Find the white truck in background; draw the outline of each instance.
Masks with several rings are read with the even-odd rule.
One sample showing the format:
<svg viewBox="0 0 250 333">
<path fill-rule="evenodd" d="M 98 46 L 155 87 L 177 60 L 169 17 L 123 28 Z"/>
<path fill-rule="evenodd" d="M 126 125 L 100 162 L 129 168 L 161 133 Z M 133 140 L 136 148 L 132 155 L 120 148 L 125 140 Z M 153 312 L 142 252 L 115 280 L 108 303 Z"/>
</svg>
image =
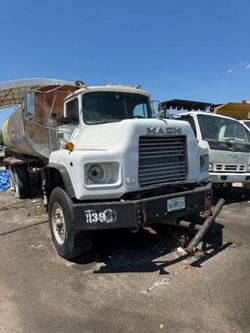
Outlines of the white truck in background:
<svg viewBox="0 0 250 333">
<path fill-rule="evenodd" d="M 233 102 L 230 102 L 222 104 L 217 104 L 212 106 L 212 112 L 216 114 L 225 116 L 230 117 L 236 119 L 242 123 L 249 132 L 250 130 L 250 103 L 245 100 L 243 100 L 239 103 Z"/>
<path fill-rule="evenodd" d="M 6 147 L 5 162 L 11 174 L 13 188 L 18 197 L 24 198 L 44 193 L 48 202 L 48 212 L 52 239 L 57 253 L 68 260 L 90 251 L 93 241 L 93 231 L 107 229 L 126 229 L 137 230 L 143 227 L 152 227 L 154 223 L 165 223 L 181 225 L 194 227 L 199 231 L 186 249 L 192 251 L 200 240 L 223 206 L 223 199 L 218 203 L 211 216 L 211 206 L 212 196 L 208 170 L 209 160 L 207 143 L 197 141 L 188 123 L 177 120 L 155 119 L 152 111 L 149 93 L 136 87 L 116 85 L 98 86 L 89 86 L 79 82 L 74 86 L 70 85 L 41 87 L 33 91 L 24 93 L 24 100 L 17 109 L 3 124 L 3 137 Z M 204 224 L 198 226 L 202 217 Z"/>
<path fill-rule="evenodd" d="M 249 186 L 250 182 L 250 132 L 246 129 L 242 123 L 232 118 L 210 112 L 196 111 L 197 110 L 206 110 L 211 104 L 200 102 L 181 100 L 170 100 L 161 103 L 161 108 L 164 110 L 169 109 L 173 107 L 179 111 L 174 116 L 173 118 L 188 122 L 192 128 L 196 137 L 199 142 L 206 141 L 209 145 L 209 154 L 210 158 L 209 165 L 209 174 L 210 179 L 217 187 L 225 189 L 230 188 L 233 183 L 238 186 Z M 179 112 L 184 109 L 189 111 L 187 112 Z"/>
</svg>

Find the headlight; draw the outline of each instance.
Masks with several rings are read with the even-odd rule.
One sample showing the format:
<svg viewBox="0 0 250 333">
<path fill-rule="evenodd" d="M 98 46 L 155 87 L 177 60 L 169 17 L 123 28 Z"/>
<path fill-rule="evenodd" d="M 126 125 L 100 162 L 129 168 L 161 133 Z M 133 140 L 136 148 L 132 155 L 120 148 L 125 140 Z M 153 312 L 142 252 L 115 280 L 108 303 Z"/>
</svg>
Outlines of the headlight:
<svg viewBox="0 0 250 333">
<path fill-rule="evenodd" d="M 111 162 L 109 163 L 90 163 L 85 165 L 85 182 L 87 185 L 106 184 L 113 184 L 117 182 L 119 173 L 119 164 L 116 162 Z"/>
<path fill-rule="evenodd" d="M 206 155 L 201 155 L 200 158 L 200 171 L 208 171 L 209 163 L 209 157 L 206 153 Z"/>
<path fill-rule="evenodd" d="M 250 172 L 250 164 L 248 164 L 246 168 L 246 171 L 249 172 Z"/>
<path fill-rule="evenodd" d="M 88 180 L 92 183 L 102 183 L 104 182 L 106 177 L 105 172 L 105 171 L 102 165 L 99 165 L 98 164 L 90 166 L 88 170 L 87 175 Z"/>
<path fill-rule="evenodd" d="M 213 163 L 210 162 L 209 165 L 209 171 L 213 171 Z"/>
</svg>

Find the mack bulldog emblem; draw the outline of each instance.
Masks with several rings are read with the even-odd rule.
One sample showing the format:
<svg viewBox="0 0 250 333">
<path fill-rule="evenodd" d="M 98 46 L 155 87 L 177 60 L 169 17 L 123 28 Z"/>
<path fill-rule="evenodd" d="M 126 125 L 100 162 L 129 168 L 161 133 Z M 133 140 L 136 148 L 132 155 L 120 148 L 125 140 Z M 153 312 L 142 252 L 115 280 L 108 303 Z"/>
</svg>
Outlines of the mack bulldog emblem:
<svg viewBox="0 0 250 333">
<path fill-rule="evenodd" d="M 152 128 L 147 128 L 147 135 L 162 135 L 177 134 L 181 134 L 181 128 L 173 127 L 162 128 L 160 127 L 150 127 Z"/>
<path fill-rule="evenodd" d="M 115 223 L 117 220 L 117 214 L 115 210 L 109 209 L 105 209 L 107 210 L 100 211 L 90 210 L 86 210 L 85 213 L 86 223 L 92 224 L 95 223 Z"/>
</svg>

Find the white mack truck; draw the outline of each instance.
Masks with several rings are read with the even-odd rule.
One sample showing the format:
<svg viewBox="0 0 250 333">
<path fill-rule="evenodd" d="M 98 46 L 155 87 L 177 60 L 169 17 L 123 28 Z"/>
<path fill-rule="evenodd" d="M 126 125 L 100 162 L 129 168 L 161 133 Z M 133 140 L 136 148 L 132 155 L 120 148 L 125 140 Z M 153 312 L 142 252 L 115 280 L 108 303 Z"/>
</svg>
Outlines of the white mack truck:
<svg viewBox="0 0 250 333">
<path fill-rule="evenodd" d="M 0 98 L 2 96 L 2 107 L 15 102 L 23 96 L 17 109 L 3 124 L 3 136 L 6 147 L 5 162 L 10 172 L 12 185 L 17 197 L 22 198 L 44 194 L 48 202 L 48 211 L 51 233 L 54 246 L 59 255 L 69 260 L 90 251 L 93 240 L 93 231 L 107 229 L 130 229 L 135 231 L 142 227 L 151 228 L 154 223 L 166 223 L 192 227 L 199 231 L 187 247 L 187 251 L 192 251 L 200 240 L 223 206 L 223 200 L 219 201 L 211 214 L 211 185 L 208 179 L 209 160 L 207 143 L 198 143 L 189 124 L 175 120 L 156 119 L 152 111 L 149 93 L 137 87 L 114 85 L 90 87 L 79 81 L 74 84 L 59 82 L 46 82 L 36 85 L 28 82 L 20 94 L 21 84 L 0 85 Z M 200 222 L 202 216 L 204 223 Z"/>
</svg>

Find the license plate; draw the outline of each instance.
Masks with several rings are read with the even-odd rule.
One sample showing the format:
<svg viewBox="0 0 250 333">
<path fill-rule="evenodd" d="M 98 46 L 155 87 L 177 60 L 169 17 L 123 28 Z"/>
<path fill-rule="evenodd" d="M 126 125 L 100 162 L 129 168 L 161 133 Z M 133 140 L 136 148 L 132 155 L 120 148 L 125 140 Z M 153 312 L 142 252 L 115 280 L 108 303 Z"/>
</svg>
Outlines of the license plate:
<svg viewBox="0 0 250 333">
<path fill-rule="evenodd" d="M 167 210 L 168 212 L 184 209 L 185 207 L 185 197 L 181 197 L 177 198 L 169 199 L 167 202 Z"/>
</svg>

